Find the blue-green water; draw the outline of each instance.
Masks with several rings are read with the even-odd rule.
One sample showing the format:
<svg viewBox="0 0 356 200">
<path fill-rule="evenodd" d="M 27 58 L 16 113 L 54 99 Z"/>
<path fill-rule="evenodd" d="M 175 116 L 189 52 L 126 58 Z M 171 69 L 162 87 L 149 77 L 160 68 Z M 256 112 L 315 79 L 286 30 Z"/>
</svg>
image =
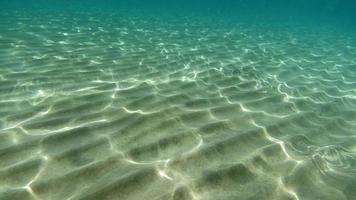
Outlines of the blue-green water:
<svg viewBox="0 0 356 200">
<path fill-rule="evenodd" d="M 0 200 L 88 200 L 316 200 L 356 200 L 356 2 L 351 0 L 249 1 L 245 0 L 177 1 L 154 0 L 150 1 L 94 1 L 70 0 L 62 1 L 0 0 Z"/>
</svg>

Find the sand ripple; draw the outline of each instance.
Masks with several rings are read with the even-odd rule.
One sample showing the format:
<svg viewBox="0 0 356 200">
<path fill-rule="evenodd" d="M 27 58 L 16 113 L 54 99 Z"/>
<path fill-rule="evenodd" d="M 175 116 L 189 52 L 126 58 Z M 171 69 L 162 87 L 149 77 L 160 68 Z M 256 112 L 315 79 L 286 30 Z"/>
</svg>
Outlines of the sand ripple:
<svg viewBox="0 0 356 200">
<path fill-rule="evenodd" d="M 72 17 L 47 13 L 48 19 L 41 19 L 37 13 L 2 13 L 0 52 L 0 199 L 72 200 L 79 199 L 169 199 L 174 200 L 205 199 L 238 199 L 353 200 L 356 196 L 356 140 L 354 132 L 356 125 L 356 67 L 354 38 L 346 33 L 332 32 L 306 34 L 303 27 L 286 28 L 263 25 L 248 26 L 243 24 L 221 25 L 182 23 L 178 20 L 167 21 L 110 15 L 94 18 L 80 12 Z M 31 19 L 31 23 L 14 23 Z"/>
</svg>

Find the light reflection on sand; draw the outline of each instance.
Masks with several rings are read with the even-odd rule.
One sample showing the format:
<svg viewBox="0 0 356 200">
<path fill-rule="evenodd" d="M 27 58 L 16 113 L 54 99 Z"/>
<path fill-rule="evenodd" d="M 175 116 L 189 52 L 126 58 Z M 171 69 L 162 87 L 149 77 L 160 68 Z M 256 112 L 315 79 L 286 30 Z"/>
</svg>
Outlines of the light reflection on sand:
<svg viewBox="0 0 356 200">
<path fill-rule="evenodd" d="M 114 20 L 103 15 L 101 19 L 92 18 L 83 13 L 68 20 L 52 14 L 46 19 L 39 19 L 32 24 L 12 23 L 21 19 L 20 15 L 8 14 L 7 23 L 0 24 L 0 39 L 6 47 L 0 47 L 0 199 L 170 199 L 174 200 L 203 199 L 352 199 L 355 195 L 356 139 L 353 132 L 356 126 L 356 73 L 354 69 L 356 48 L 347 35 L 335 35 L 331 34 L 302 36 L 303 26 L 293 29 L 273 28 L 264 25 L 248 26 L 241 24 L 223 27 L 214 27 L 210 24 L 181 24 L 176 21 L 151 23 L 150 19 L 123 17 Z M 82 17 L 89 18 L 87 23 L 79 23 Z M 61 26 L 58 21 L 69 26 Z"/>
</svg>

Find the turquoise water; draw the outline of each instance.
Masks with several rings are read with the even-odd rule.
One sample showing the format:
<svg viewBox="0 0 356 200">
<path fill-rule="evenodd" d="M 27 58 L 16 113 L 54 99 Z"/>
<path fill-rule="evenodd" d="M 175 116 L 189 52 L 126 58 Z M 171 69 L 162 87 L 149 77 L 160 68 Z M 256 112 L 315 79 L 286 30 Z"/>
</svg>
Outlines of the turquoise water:
<svg viewBox="0 0 356 200">
<path fill-rule="evenodd" d="M 9 200 L 88 200 L 318 200 L 356 200 L 356 3 L 352 1 L 256 1 L 137 1 L 45 1 L 0 1 L 0 199 Z"/>
</svg>

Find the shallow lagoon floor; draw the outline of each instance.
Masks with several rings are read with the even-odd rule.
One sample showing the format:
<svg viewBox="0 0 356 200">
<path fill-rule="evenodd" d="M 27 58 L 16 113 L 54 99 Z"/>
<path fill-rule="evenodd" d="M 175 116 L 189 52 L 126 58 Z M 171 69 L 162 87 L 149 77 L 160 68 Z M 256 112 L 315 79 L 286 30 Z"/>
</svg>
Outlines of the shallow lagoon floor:
<svg viewBox="0 0 356 200">
<path fill-rule="evenodd" d="M 2 13 L 0 27 L 0 199 L 39 200 L 88 199 L 153 200 L 226 200 L 230 199 L 257 200 L 356 200 L 356 44 L 354 34 L 330 28 L 313 30 L 309 27 L 259 23 L 209 23 L 204 21 L 184 19 L 166 19 L 101 13 L 96 15 L 84 12 L 71 15 L 63 13 L 18 11 Z"/>
</svg>

